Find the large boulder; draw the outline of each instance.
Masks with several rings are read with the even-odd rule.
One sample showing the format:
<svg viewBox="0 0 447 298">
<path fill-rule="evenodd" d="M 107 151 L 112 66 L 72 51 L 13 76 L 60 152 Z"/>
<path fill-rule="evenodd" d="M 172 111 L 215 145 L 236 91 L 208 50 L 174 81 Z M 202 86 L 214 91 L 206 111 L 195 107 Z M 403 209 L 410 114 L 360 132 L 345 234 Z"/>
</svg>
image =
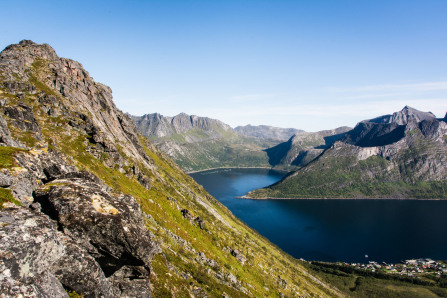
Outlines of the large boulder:
<svg viewBox="0 0 447 298">
<path fill-rule="evenodd" d="M 87 251 L 96 261 L 100 266 L 106 277 L 110 279 L 114 286 L 121 294 L 125 292 L 130 293 L 140 290 L 144 293 L 150 293 L 150 285 L 148 279 L 150 272 L 150 264 L 153 257 L 160 249 L 153 236 L 146 228 L 140 207 L 136 200 L 131 196 L 111 193 L 105 185 L 94 175 L 83 172 L 77 172 L 66 175 L 47 184 L 36 190 L 34 194 L 35 199 L 42 204 L 42 210 L 56 220 L 63 233 L 68 236 L 79 246 Z"/>
</svg>

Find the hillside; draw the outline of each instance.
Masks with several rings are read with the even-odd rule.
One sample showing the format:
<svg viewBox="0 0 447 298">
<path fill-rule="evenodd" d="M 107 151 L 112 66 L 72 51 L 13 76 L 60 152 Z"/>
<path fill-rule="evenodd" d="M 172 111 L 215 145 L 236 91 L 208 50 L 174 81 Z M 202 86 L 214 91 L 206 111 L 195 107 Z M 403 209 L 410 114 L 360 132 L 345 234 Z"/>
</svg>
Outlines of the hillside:
<svg viewBox="0 0 447 298">
<path fill-rule="evenodd" d="M 444 119 L 436 119 L 433 114 L 421 112 L 409 107 L 406 107 L 400 111 L 392 114 L 361 122 L 341 139 L 328 148 L 315 160 L 276 184 L 264 189 L 257 190 L 249 194 L 249 197 L 262 198 L 268 197 L 305 198 L 405 198 L 428 199 L 447 199 L 447 124 Z"/>
<path fill-rule="evenodd" d="M 346 127 L 341 127 L 331 130 L 327 130 L 316 132 L 306 132 L 302 131 L 294 135 L 288 140 L 273 147 L 266 150 L 269 157 L 269 163 L 276 168 L 289 169 L 294 169 L 302 167 L 306 165 L 316 158 L 326 149 L 334 143 L 344 137 L 346 132 L 352 128 Z"/>
<path fill-rule="evenodd" d="M 183 113 L 172 117 L 167 117 L 156 113 L 154 114 L 147 114 L 141 117 L 131 116 L 136 123 L 137 129 L 177 163 L 184 171 L 192 171 L 223 167 L 270 167 L 267 154 L 264 150 L 280 142 L 279 140 L 261 139 L 257 139 L 239 134 L 228 125 L 218 120 L 205 117 L 191 116 Z"/>
<path fill-rule="evenodd" d="M 132 120 L 114 105 L 110 88 L 94 81 L 78 62 L 57 56 L 56 52 L 48 45 L 24 40 L 3 50 L 0 55 L 0 239 L 0 292 L 7 297 L 116 297 L 249 297 L 340 296 L 339 291 L 316 278 L 296 260 L 287 255 L 240 221 L 181 170 L 178 166 L 149 141 L 138 133 Z"/>
<path fill-rule="evenodd" d="M 298 133 L 303 132 L 303 130 L 292 128 L 282 128 L 263 125 L 254 126 L 250 125 L 243 126 L 238 126 L 234 129 L 238 134 L 261 139 L 277 140 L 281 141 L 285 141 L 289 139 L 294 135 Z"/>
</svg>

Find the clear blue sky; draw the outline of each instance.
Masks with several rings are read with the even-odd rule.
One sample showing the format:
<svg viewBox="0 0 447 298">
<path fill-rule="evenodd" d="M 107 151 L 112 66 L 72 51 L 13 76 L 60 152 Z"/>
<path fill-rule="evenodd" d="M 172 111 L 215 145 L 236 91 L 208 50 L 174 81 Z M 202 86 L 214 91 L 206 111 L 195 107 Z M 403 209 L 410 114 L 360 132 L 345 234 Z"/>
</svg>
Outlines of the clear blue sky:
<svg viewBox="0 0 447 298">
<path fill-rule="evenodd" d="M 96 80 L 111 87 L 118 107 L 124 111 L 137 115 L 156 112 L 170 116 L 183 112 L 220 119 L 232 126 L 249 124 L 299 128 L 312 131 L 345 125 L 354 126 L 358 121 L 394 112 L 408 105 L 443 117 L 447 109 L 447 0 L 372 0 L 232 1 L 142 1 L 80 1 L 68 0 L 46 1 L 15 1 L 2 1 L 0 14 L 2 25 L 0 49 L 24 39 L 50 44 L 60 56 L 78 60 Z"/>
</svg>

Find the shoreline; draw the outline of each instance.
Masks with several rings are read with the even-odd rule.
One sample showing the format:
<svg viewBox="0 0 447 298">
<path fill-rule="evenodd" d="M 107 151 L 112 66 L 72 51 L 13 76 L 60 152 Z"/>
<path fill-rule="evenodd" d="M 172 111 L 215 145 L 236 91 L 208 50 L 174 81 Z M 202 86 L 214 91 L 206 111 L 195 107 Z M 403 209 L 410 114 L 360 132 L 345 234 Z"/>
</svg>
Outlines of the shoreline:
<svg viewBox="0 0 447 298">
<path fill-rule="evenodd" d="M 273 170 L 279 172 L 289 173 L 291 171 L 276 169 L 269 167 L 215 167 L 217 168 L 212 168 L 201 170 L 185 172 L 187 175 L 192 174 L 204 172 L 213 170 L 234 169 L 266 169 Z"/>
<path fill-rule="evenodd" d="M 235 197 L 239 199 L 258 200 L 394 200 L 409 201 L 407 200 L 422 201 L 438 201 L 447 200 L 447 199 L 432 198 L 428 199 L 406 198 L 278 198 L 274 197 L 262 198 L 256 198 L 248 197 L 244 195 L 244 196 Z"/>
</svg>

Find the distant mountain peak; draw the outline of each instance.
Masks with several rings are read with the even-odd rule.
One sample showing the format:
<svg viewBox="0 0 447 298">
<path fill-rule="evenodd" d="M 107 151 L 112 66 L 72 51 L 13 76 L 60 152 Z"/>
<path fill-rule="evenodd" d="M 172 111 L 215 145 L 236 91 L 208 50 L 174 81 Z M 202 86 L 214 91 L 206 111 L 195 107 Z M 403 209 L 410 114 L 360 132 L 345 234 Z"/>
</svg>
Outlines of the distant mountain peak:
<svg viewBox="0 0 447 298">
<path fill-rule="evenodd" d="M 433 113 L 429 112 L 423 112 L 411 107 L 407 105 L 400 111 L 396 112 L 391 115 L 386 115 L 375 118 L 368 120 L 362 122 L 381 123 L 394 123 L 400 125 L 404 125 L 411 121 L 420 122 L 424 120 L 432 120 L 437 118 Z"/>
<path fill-rule="evenodd" d="M 269 126 L 265 125 L 261 125 L 255 126 L 249 124 L 245 126 L 239 126 L 234 129 L 238 134 L 243 135 L 250 137 L 265 139 L 272 139 L 285 141 L 290 139 L 294 135 L 304 131 L 300 129 L 290 128 L 282 128 Z"/>
</svg>

